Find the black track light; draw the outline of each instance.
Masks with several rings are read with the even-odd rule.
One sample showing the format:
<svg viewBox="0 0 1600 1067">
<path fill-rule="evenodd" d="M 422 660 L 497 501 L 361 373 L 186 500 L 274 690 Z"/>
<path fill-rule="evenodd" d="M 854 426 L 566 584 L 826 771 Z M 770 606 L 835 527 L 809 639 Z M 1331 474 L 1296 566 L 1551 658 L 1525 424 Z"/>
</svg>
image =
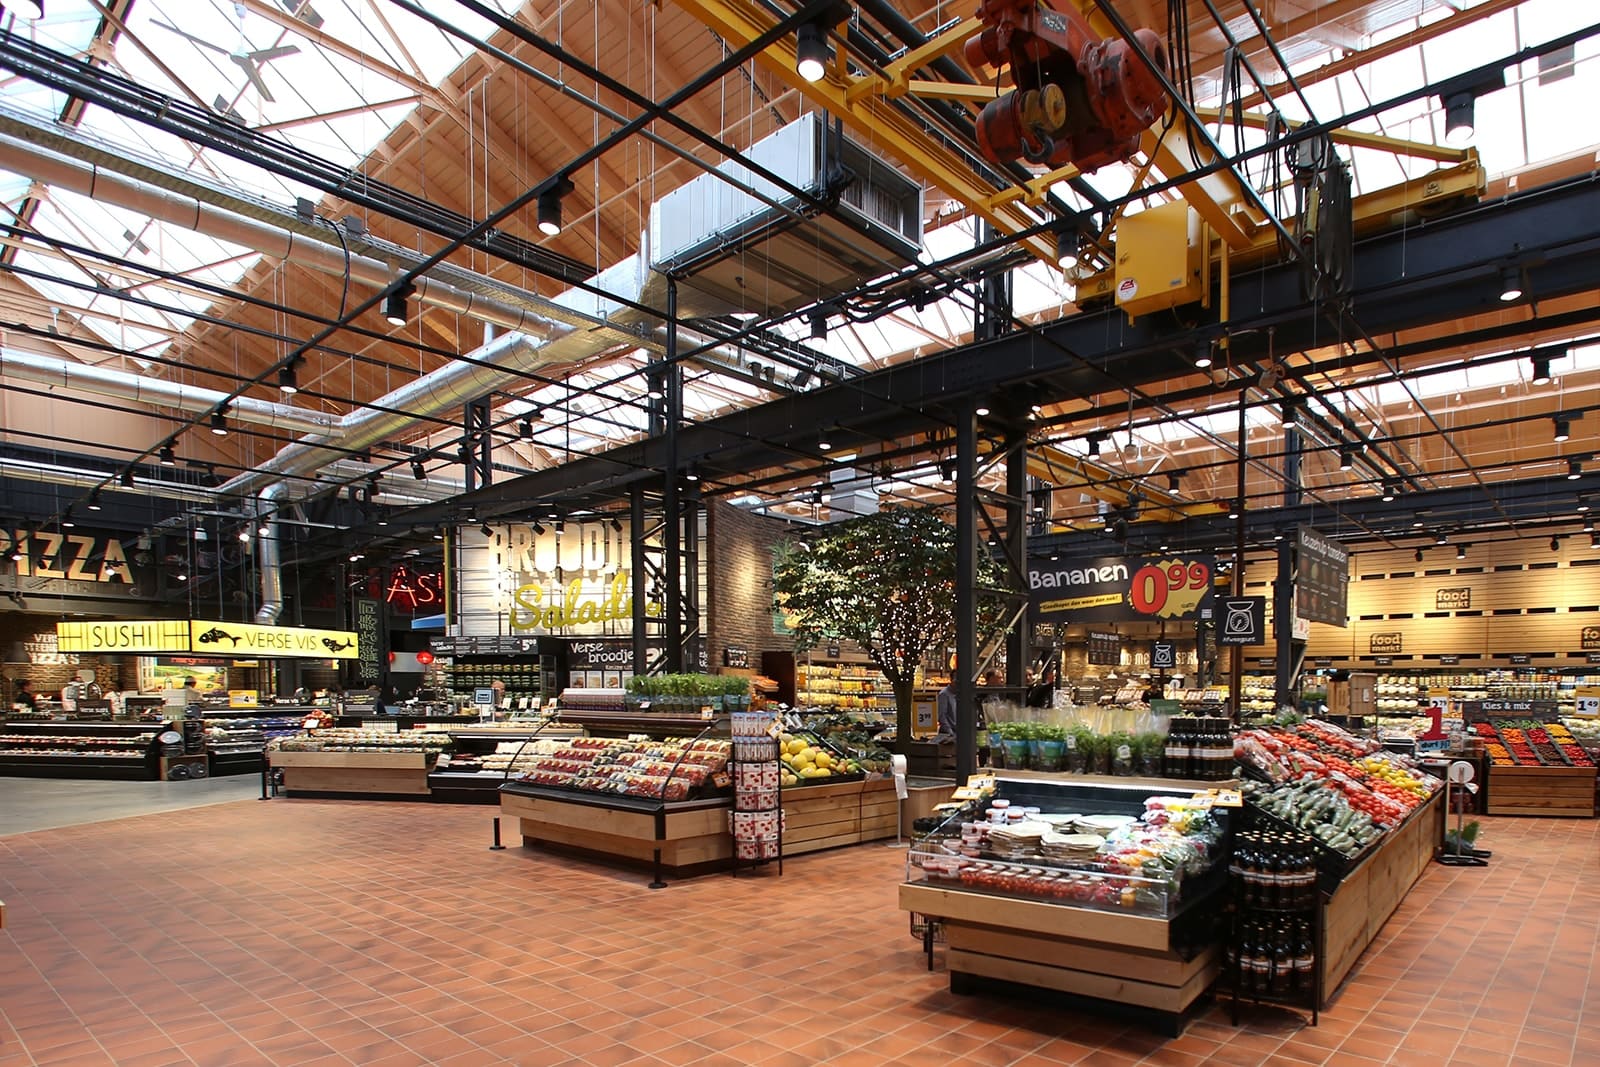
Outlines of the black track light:
<svg viewBox="0 0 1600 1067">
<path fill-rule="evenodd" d="M 946 461 L 940 465 L 940 473 L 941 481 L 945 483 L 953 483 L 956 479 L 956 463 L 953 461 Z"/>
<path fill-rule="evenodd" d="M 1208 369 L 1214 364 L 1209 340 L 1202 339 L 1197 342 L 1194 359 L 1194 366 L 1198 369 Z"/>
<path fill-rule="evenodd" d="M 533 435 L 533 428 L 531 419 L 525 417 L 519 421 L 517 429 L 519 438 L 526 440 L 531 439 Z"/>
<path fill-rule="evenodd" d="M 1237 499 L 1231 499 L 1228 503 L 1227 510 L 1229 519 L 1239 519 L 1242 510 L 1240 503 Z"/>
<path fill-rule="evenodd" d="M 1584 532 L 1595 532 L 1596 527 L 1594 518 L 1590 517 L 1586 517 L 1582 528 Z"/>
<path fill-rule="evenodd" d="M 1398 494 L 1396 483 L 1386 480 L 1383 484 L 1381 499 L 1385 502 L 1390 502 L 1394 500 Z"/>
<path fill-rule="evenodd" d="M 60 521 L 60 526 L 64 529 L 68 529 L 75 528 L 76 524 L 72 510 L 69 506 L 62 514 Z"/>
<path fill-rule="evenodd" d="M 407 284 L 388 294 L 385 299 L 383 315 L 386 321 L 393 326 L 405 326 L 409 321 L 408 299 L 414 291 L 414 286 Z"/>
<path fill-rule="evenodd" d="M 824 430 L 819 436 L 817 445 L 818 449 L 824 452 L 831 451 L 833 447 L 832 441 L 830 439 L 828 431 Z"/>
<path fill-rule="evenodd" d="M 86 506 L 89 511 L 101 511 L 102 507 L 99 500 L 99 491 L 95 490 L 90 493 Z"/>
<path fill-rule="evenodd" d="M 1101 452 L 1101 438 L 1097 435 L 1090 435 L 1087 439 L 1087 454 L 1090 456 L 1098 456 Z"/>
<path fill-rule="evenodd" d="M 220 409 L 212 413 L 209 420 L 209 428 L 211 433 L 217 436 L 227 436 L 229 432 L 224 412 Z"/>
<path fill-rule="evenodd" d="M 647 372 L 646 379 L 646 396 L 651 399 L 662 399 L 664 395 L 664 389 L 659 372 Z"/>
<path fill-rule="evenodd" d="M 1554 419 L 1554 433 L 1553 440 L 1558 443 L 1567 441 L 1570 437 L 1570 421 L 1559 417 Z"/>
<path fill-rule="evenodd" d="M 1510 303 L 1520 299 L 1524 293 L 1520 268 L 1512 265 L 1506 265 L 1501 268 L 1501 290 L 1499 298 L 1502 302 Z"/>
<path fill-rule="evenodd" d="M 1339 453 L 1339 469 L 1342 471 L 1350 471 L 1354 465 L 1354 452 L 1349 449 L 1341 449 Z"/>
<path fill-rule="evenodd" d="M 135 484 L 135 472 L 131 466 L 122 471 L 119 477 L 120 484 L 125 488 L 133 488 Z"/>
<path fill-rule="evenodd" d="M 1559 552 L 1560 548 L 1560 540 L 1559 536 L 1552 536 L 1549 547 L 1551 552 Z"/>
<path fill-rule="evenodd" d="M 1424 554 L 1423 549 L 1419 548 L 1414 551 L 1414 561 L 1421 564 L 1424 560 Z"/>
<path fill-rule="evenodd" d="M 684 477 L 687 482 L 699 482 L 700 476 L 694 466 L 690 466 L 685 470 Z"/>
<path fill-rule="evenodd" d="M 413 460 L 411 463 L 411 470 L 414 478 L 419 481 L 425 480 L 427 476 L 425 465 L 421 460 Z"/>
<path fill-rule="evenodd" d="M 1591 533 L 1590 548 L 1600 548 L 1600 532 Z"/>
<path fill-rule="evenodd" d="M 1299 406 L 1299 401 L 1290 398 L 1283 403 L 1280 415 L 1280 427 L 1289 428 L 1294 426 L 1297 420 L 1297 410 Z"/>
<path fill-rule="evenodd" d="M 535 533 L 541 536 L 547 532 L 547 528 L 538 521 L 534 521 L 531 525 L 531 527 Z"/>
<path fill-rule="evenodd" d="M 623 528 L 623 524 L 619 518 L 613 517 L 610 521 L 610 525 L 614 532 L 622 532 Z"/>
<path fill-rule="evenodd" d="M 1176 495 L 1181 492 L 1181 474 L 1177 472 L 1169 472 L 1167 476 L 1167 486 L 1169 493 Z"/>
<path fill-rule="evenodd" d="M 1536 356 L 1531 358 L 1532 370 L 1531 385 L 1540 386 L 1549 384 L 1552 379 L 1550 368 L 1551 361 L 1549 357 Z"/>
<path fill-rule="evenodd" d="M 486 538 L 492 538 L 494 535 L 494 529 L 486 522 L 480 526 L 480 530 Z"/>
<path fill-rule="evenodd" d="M 280 369 L 278 375 L 278 387 L 281 393 L 288 395 L 292 395 L 298 392 L 297 375 L 295 365 L 292 361 Z"/>
<path fill-rule="evenodd" d="M 1442 532 L 1437 533 L 1435 539 L 1435 544 L 1440 545 L 1446 545 L 1448 542 L 1448 538 L 1447 534 L 1441 531 Z"/>
<path fill-rule="evenodd" d="M 175 449 L 172 443 L 169 442 L 162 445 L 159 452 L 159 464 L 170 467 L 177 465 L 177 459 L 175 453 Z"/>
<path fill-rule="evenodd" d="M 1068 220 L 1055 233 L 1057 264 L 1064 273 L 1077 267 L 1080 261 L 1082 246 L 1082 233 L 1077 220 Z"/>
<path fill-rule="evenodd" d="M 796 30 L 796 70 L 806 82 L 815 82 L 822 78 L 831 52 L 826 35 L 826 27 L 822 22 L 812 21 L 800 25 Z"/>
<path fill-rule="evenodd" d="M 1446 140 L 1451 146 L 1462 147 L 1470 143 L 1474 135 L 1475 117 L 1475 95 L 1470 89 L 1450 94 L 1444 98 Z"/>
<path fill-rule="evenodd" d="M 1464 560 L 1466 557 L 1467 550 L 1470 546 L 1466 544 L 1462 544 L 1457 546 L 1456 560 Z"/>
<path fill-rule="evenodd" d="M 562 174 L 552 179 L 545 189 L 538 194 L 536 209 L 537 225 L 541 233 L 547 236 L 556 236 L 561 232 L 563 221 L 563 201 L 565 196 L 573 190 L 573 183 Z"/>
<path fill-rule="evenodd" d="M 1573 457 L 1568 460 L 1568 471 L 1566 477 L 1569 480 L 1578 480 L 1583 475 L 1582 460 L 1576 457 Z"/>
<path fill-rule="evenodd" d="M 812 310 L 808 315 L 811 340 L 825 340 L 828 334 L 828 316 L 826 312 L 818 308 Z"/>
</svg>

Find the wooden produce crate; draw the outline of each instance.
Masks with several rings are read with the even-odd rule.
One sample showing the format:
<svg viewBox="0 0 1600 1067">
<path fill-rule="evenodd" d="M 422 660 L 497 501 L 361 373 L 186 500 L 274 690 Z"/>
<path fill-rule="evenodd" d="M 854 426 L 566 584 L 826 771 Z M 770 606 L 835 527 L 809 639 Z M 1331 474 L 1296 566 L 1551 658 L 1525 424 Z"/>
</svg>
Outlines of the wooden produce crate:
<svg viewBox="0 0 1600 1067">
<path fill-rule="evenodd" d="M 1596 768 L 1492 766 L 1488 774 L 1487 815 L 1506 815 L 1562 817 L 1591 817 L 1595 815 Z"/>
<path fill-rule="evenodd" d="M 432 757 L 422 752 L 387 752 L 381 751 L 321 752 L 273 751 L 268 753 L 271 767 L 282 770 L 285 790 L 292 795 L 297 792 L 361 795 L 428 795 L 430 791 L 427 779 Z"/>
<path fill-rule="evenodd" d="M 635 863 L 651 863 L 659 847 L 662 866 L 675 873 L 727 864 L 734 854 L 728 824 L 730 801 L 726 798 L 664 804 L 635 798 L 594 795 L 517 784 L 500 791 L 501 812 L 518 819 L 524 846 L 553 845 Z"/>
<path fill-rule="evenodd" d="M 896 837 L 898 810 L 892 778 L 833 782 L 786 788 L 781 795 L 784 818 L 783 850 L 786 856 L 864 842 Z"/>
</svg>

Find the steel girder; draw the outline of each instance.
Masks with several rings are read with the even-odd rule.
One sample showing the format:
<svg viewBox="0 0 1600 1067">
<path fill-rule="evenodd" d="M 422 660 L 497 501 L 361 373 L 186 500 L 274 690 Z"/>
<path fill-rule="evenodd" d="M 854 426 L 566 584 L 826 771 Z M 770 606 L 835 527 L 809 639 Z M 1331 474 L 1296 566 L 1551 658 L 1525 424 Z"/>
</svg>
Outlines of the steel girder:
<svg viewBox="0 0 1600 1067">
<path fill-rule="evenodd" d="M 1116 309 L 1076 315 L 1030 330 L 941 352 L 839 384 L 790 396 L 680 429 L 676 444 L 679 464 L 696 463 L 703 473 L 736 475 L 816 457 L 812 471 L 828 466 L 827 456 L 816 448 L 818 427 L 838 426 L 836 448 L 954 427 L 959 397 L 982 397 L 999 413 L 1027 411 L 1028 405 L 1090 396 L 1111 389 L 1143 386 L 1193 374 L 1189 355 L 1197 336 L 1229 335 L 1234 361 L 1248 363 L 1266 356 L 1270 342 L 1278 354 L 1329 344 L 1340 336 L 1325 307 L 1310 306 L 1300 296 L 1299 267 L 1289 262 L 1255 270 L 1235 284 L 1234 317 L 1224 324 L 1196 305 L 1182 310 L 1192 318 L 1177 324 L 1174 316 L 1147 316 L 1132 324 Z M 1513 264 L 1524 271 L 1525 300 L 1534 302 L 1600 287 L 1600 179 L 1586 178 L 1475 207 L 1454 216 L 1360 241 L 1356 247 L 1351 315 L 1372 336 L 1436 324 L 1494 309 L 1502 310 L 1500 267 Z M 527 500 L 581 496 L 590 501 L 621 497 L 629 485 L 667 466 L 664 441 L 654 437 L 518 478 L 464 498 L 488 513 L 514 511 Z M 1376 364 L 1382 355 L 1368 352 L 1359 357 Z"/>
</svg>

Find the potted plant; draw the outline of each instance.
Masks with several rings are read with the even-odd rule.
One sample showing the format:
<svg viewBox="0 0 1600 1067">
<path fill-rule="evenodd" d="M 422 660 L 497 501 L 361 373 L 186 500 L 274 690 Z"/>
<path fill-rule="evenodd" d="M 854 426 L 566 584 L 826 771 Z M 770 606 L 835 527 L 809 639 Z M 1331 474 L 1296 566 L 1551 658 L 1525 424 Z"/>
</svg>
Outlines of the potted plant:
<svg viewBox="0 0 1600 1067">
<path fill-rule="evenodd" d="M 1145 732 L 1135 736 L 1135 753 L 1137 772 L 1140 776 L 1151 777 L 1161 777 L 1162 767 L 1165 744 L 1165 736 L 1157 732 Z"/>
<path fill-rule="evenodd" d="M 1040 737 L 1038 748 L 1040 762 L 1036 764 L 1038 769 L 1050 771 L 1060 771 L 1062 767 L 1065 745 L 1066 732 L 1062 726 L 1051 724 L 1040 724 L 1038 730 Z"/>
<path fill-rule="evenodd" d="M 1106 739 L 1110 773 L 1120 776 L 1131 776 L 1134 772 L 1133 738 L 1125 732 L 1115 732 Z"/>
<path fill-rule="evenodd" d="M 1084 773 L 1088 770 L 1093 750 L 1093 733 L 1086 725 L 1079 723 L 1070 728 L 1064 738 L 1064 757 L 1065 769 L 1072 773 Z"/>
</svg>

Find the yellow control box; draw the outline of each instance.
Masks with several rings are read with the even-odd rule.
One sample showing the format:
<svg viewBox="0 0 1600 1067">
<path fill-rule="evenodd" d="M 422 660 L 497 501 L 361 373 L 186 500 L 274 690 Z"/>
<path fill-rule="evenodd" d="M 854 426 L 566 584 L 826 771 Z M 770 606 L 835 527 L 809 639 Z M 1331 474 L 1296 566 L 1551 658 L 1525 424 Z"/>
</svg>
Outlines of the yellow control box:
<svg viewBox="0 0 1600 1067">
<path fill-rule="evenodd" d="M 1197 301 L 1202 297 L 1202 265 L 1201 226 L 1198 214 L 1182 200 L 1156 206 L 1120 220 L 1116 228 L 1116 305 L 1133 317 Z"/>
</svg>

